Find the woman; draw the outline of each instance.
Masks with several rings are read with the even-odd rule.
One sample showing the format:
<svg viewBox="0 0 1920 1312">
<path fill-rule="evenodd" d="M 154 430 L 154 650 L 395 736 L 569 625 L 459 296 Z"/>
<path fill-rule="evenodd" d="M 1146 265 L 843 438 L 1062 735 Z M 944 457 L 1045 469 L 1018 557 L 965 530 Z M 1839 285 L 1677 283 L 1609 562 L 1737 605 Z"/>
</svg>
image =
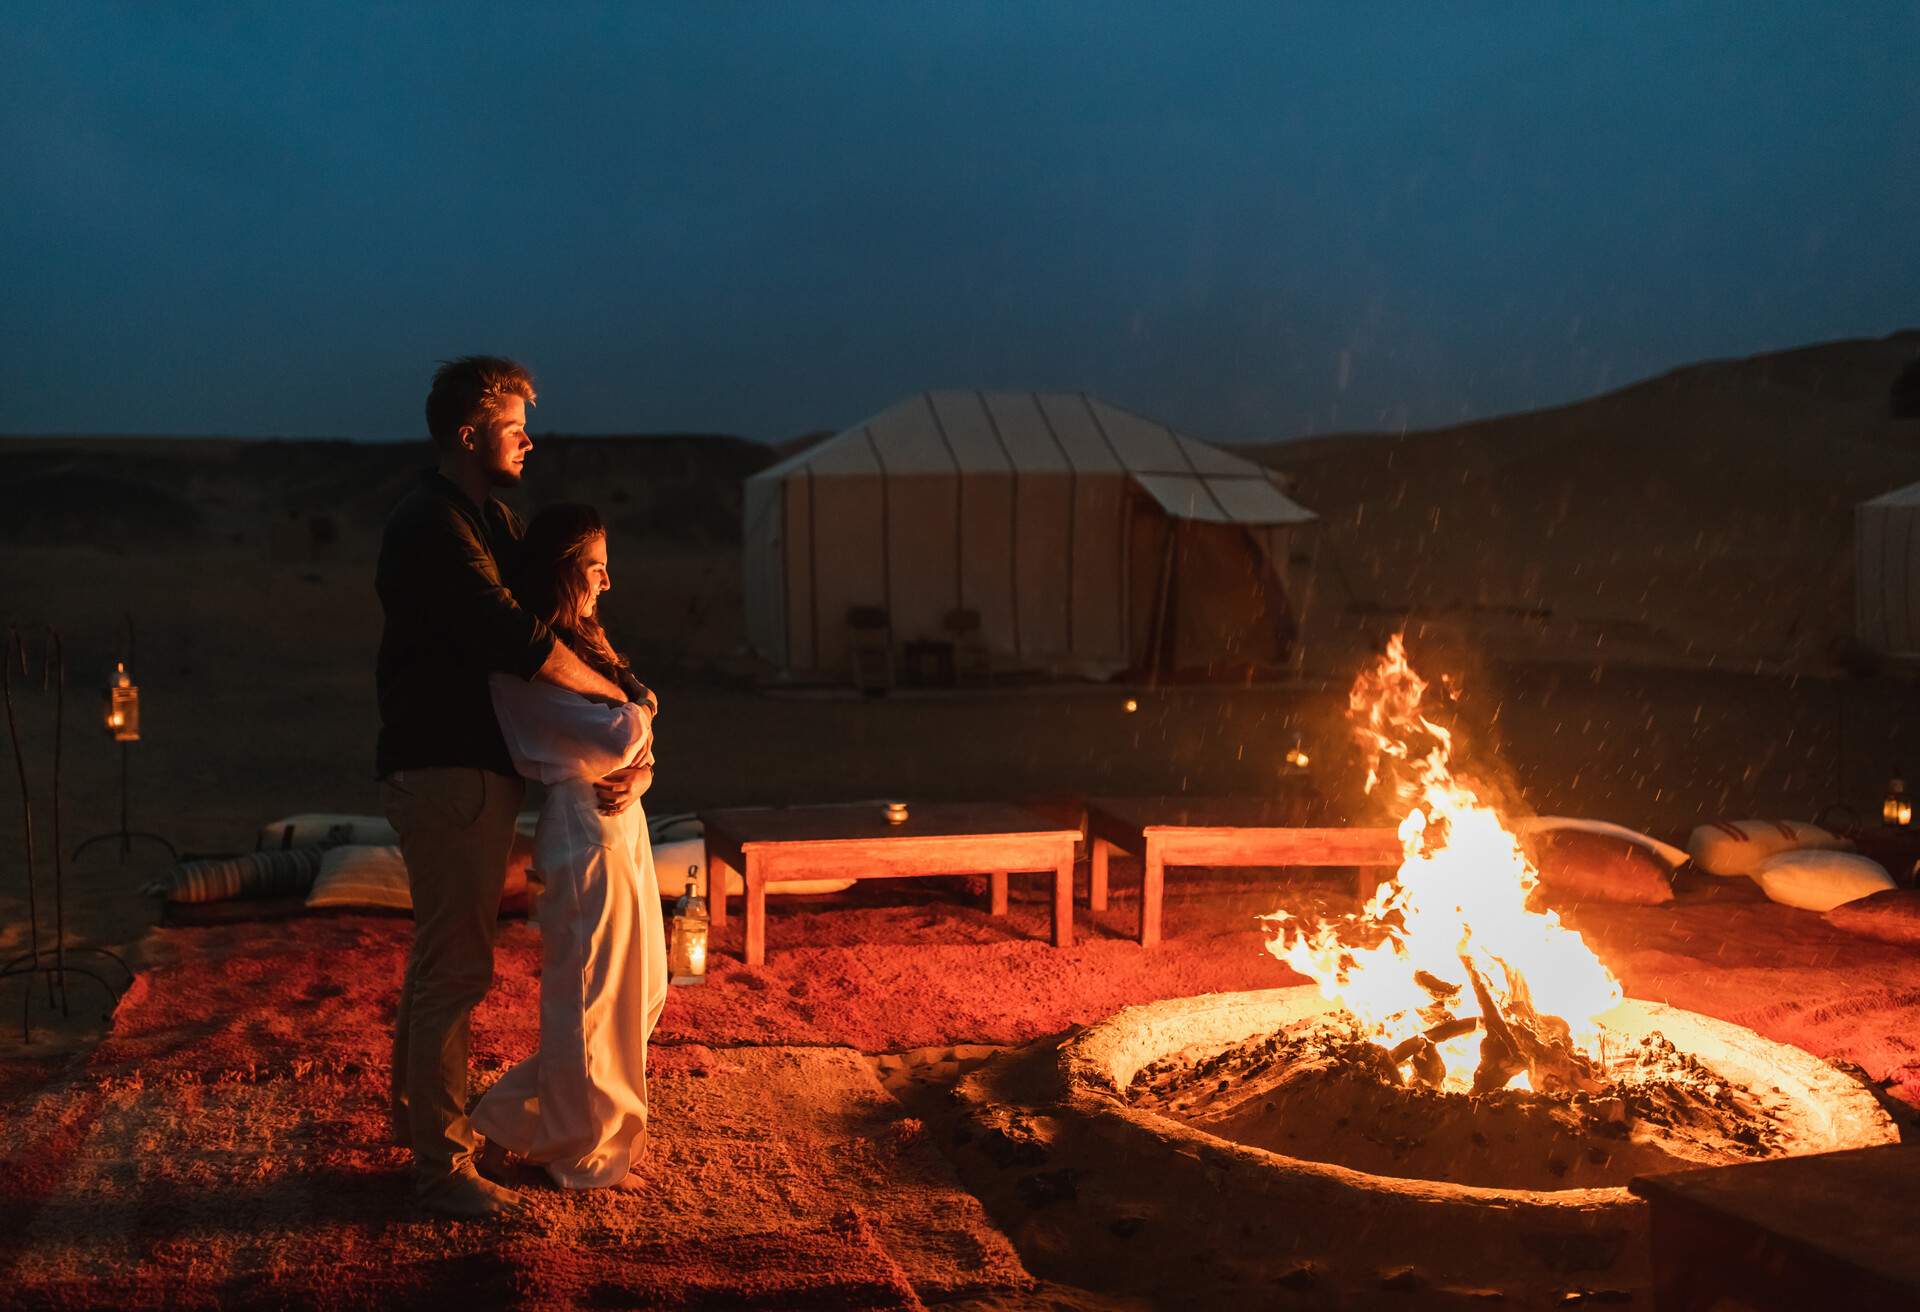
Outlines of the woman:
<svg viewBox="0 0 1920 1312">
<path fill-rule="evenodd" d="M 643 808 L 637 804 L 610 816 L 600 806 L 594 782 L 622 768 L 652 769 L 652 715 L 643 690 L 608 641 L 597 615 L 598 596 L 609 588 L 604 525 L 589 505 L 557 505 L 535 515 L 522 542 L 522 565 L 511 581 L 518 602 L 544 619 L 582 660 L 627 689 L 635 701 L 615 707 L 542 683 L 496 674 L 491 681 L 493 704 L 518 771 L 548 786 L 534 841 L 534 866 L 546 880 L 538 911 L 543 942 L 539 1050 L 507 1072 L 477 1104 L 472 1122 L 488 1141 L 482 1164 L 497 1169 L 508 1150 L 541 1167 L 563 1188 L 637 1187 L 629 1172 L 644 1152 L 647 1111 L 645 1084 L 646 1044 L 664 1005 L 667 987 L 666 948 Z"/>
</svg>

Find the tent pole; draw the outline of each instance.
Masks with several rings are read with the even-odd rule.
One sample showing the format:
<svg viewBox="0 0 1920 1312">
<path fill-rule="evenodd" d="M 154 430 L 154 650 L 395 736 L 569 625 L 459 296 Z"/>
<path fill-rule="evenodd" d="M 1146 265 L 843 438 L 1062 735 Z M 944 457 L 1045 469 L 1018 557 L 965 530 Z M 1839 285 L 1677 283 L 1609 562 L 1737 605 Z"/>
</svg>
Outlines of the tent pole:
<svg viewBox="0 0 1920 1312">
<path fill-rule="evenodd" d="M 1157 687 L 1159 679 L 1171 597 L 1173 569 L 1179 521 L 1169 517 L 1153 625 L 1149 645 L 1148 687 Z"/>
</svg>

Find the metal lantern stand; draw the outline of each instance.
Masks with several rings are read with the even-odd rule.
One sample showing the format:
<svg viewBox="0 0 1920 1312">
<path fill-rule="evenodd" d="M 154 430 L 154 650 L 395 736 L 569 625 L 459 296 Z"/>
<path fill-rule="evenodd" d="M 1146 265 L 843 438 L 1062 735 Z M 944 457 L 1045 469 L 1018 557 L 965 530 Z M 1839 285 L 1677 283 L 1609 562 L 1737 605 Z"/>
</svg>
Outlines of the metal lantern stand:
<svg viewBox="0 0 1920 1312">
<path fill-rule="evenodd" d="M 129 770 L 131 742 L 122 740 L 119 744 L 121 762 L 120 777 L 120 821 L 118 829 L 92 836 L 77 846 L 72 853 L 72 859 L 77 860 L 82 852 L 97 843 L 118 840 L 120 848 L 120 862 L 123 866 L 130 859 L 132 844 L 136 840 L 153 842 L 165 848 L 176 864 L 180 858 L 178 852 L 168 839 L 149 831 L 134 831 L 129 828 Z"/>
<path fill-rule="evenodd" d="M 108 727 L 114 734 L 120 750 L 120 805 L 118 829 L 90 837 L 74 848 L 71 859 L 77 861 L 81 853 L 94 844 L 118 840 L 120 852 L 120 862 L 123 866 L 131 859 L 132 845 L 135 841 L 148 841 L 164 847 L 174 862 L 179 862 L 179 852 L 169 840 L 153 832 L 131 830 L 129 826 L 130 806 L 130 768 L 131 748 L 138 739 L 136 698 L 132 731 L 122 731 L 114 718 L 109 720 Z M 132 663 L 134 638 L 131 615 L 125 618 L 124 656 L 118 663 L 117 675 L 125 682 L 127 666 Z M 111 705 L 114 690 L 110 686 L 108 693 Z"/>
<path fill-rule="evenodd" d="M 50 947 L 41 946 L 33 818 L 29 781 L 19 735 L 13 697 L 13 670 L 16 660 L 24 677 L 28 668 L 26 644 L 15 629 L 9 629 L 0 663 L 0 681 L 23 809 L 23 836 L 30 930 L 30 951 L 0 965 L 0 980 L 21 976 L 27 982 L 22 1001 L 22 1042 L 31 1041 L 31 1007 L 37 977 L 44 984 L 48 1009 L 57 1007 L 63 1017 L 70 1015 L 68 976 L 73 975 L 95 982 L 109 999 L 108 1012 L 133 979 L 133 972 L 121 956 L 104 948 L 67 945 L 64 921 L 64 866 L 61 856 L 61 751 L 64 723 L 65 674 L 63 649 L 58 631 L 48 628 L 43 683 L 55 685 L 55 717 L 52 782 L 52 828 L 54 868 L 53 907 L 54 924 Z M 71 958 L 105 958 L 124 974 L 127 982 L 117 987 L 94 969 L 72 963 Z"/>
</svg>

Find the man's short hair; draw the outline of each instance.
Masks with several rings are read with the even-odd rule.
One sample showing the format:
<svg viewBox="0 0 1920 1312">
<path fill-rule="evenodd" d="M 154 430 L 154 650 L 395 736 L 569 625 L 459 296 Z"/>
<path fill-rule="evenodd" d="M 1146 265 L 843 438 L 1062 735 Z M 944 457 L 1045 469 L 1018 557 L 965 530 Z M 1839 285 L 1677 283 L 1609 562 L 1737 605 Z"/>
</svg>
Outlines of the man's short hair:
<svg viewBox="0 0 1920 1312">
<path fill-rule="evenodd" d="M 482 421 L 495 416 L 508 396 L 519 396 L 531 405 L 536 398 L 532 377 L 526 366 L 505 357 L 474 355 L 443 362 L 434 375 L 425 410 L 428 430 L 436 446 L 446 451 L 455 448 L 459 429 L 468 426 L 478 427 Z"/>
</svg>

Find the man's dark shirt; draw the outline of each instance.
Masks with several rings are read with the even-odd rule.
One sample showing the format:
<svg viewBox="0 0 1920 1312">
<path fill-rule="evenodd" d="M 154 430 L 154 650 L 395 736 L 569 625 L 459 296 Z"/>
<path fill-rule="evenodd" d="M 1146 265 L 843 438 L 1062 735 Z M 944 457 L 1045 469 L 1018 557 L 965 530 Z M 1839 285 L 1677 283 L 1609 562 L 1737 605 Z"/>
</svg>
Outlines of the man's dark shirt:
<svg viewBox="0 0 1920 1312">
<path fill-rule="evenodd" d="M 548 626 L 517 605 L 502 581 L 502 565 L 512 566 L 523 529 L 514 513 L 493 497 L 480 509 L 437 470 L 429 470 L 397 505 L 385 524 L 375 581 L 385 620 L 376 669 L 381 724 L 375 774 L 383 778 L 397 770 L 434 767 L 476 767 L 512 776 L 515 772 L 494 712 L 487 680 L 497 670 L 530 680 L 547 660 L 555 640 Z"/>
</svg>

